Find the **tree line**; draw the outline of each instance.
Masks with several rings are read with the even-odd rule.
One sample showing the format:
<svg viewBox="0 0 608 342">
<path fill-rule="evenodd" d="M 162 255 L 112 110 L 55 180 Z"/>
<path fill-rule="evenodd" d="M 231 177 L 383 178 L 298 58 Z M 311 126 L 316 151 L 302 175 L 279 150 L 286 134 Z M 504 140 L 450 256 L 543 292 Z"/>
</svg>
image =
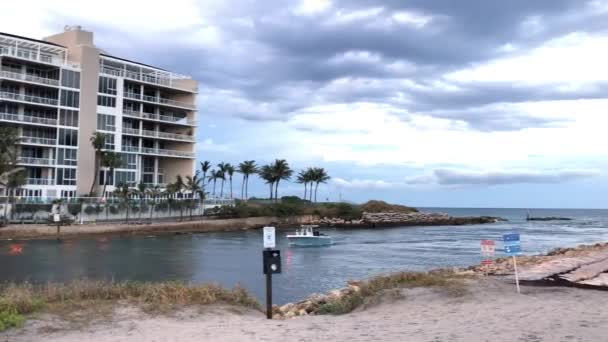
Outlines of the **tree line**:
<svg viewBox="0 0 608 342">
<path fill-rule="evenodd" d="M 171 195 L 180 193 L 185 190 L 193 194 L 199 193 L 203 194 L 210 193 L 214 198 L 219 193 L 220 198 L 224 198 L 224 188 L 227 181 L 229 186 L 229 198 L 234 198 L 233 187 L 233 180 L 235 173 L 240 173 L 242 177 L 240 189 L 240 199 L 249 199 L 248 189 L 250 177 L 257 174 L 269 187 L 269 199 L 274 200 L 278 199 L 278 191 L 281 181 L 289 181 L 294 173 L 285 159 L 277 159 L 273 162 L 265 165 L 258 166 L 254 160 L 249 160 L 239 163 L 236 167 L 229 163 L 221 162 L 214 168 L 210 161 L 200 161 L 200 170 L 197 170 L 194 176 L 187 176 L 185 181 L 182 176 L 177 176 L 175 182 L 166 185 L 165 194 Z M 90 193 L 94 197 L 97 178 L 101 167 L 107 167 L 111 175 L 116 168 L 123 167 L 119 153 L 104 150 L 106 137 L 104 133 L 96 132 L 91 136 L 90 140 L 95 152 L 95 173 Z M 304 185 L 304 199 L 316 202 L 318 186 L 328 181 L 330 177 L 324 168 L 310 167 L 297 174 L 296 182 Z M 104 196 L 109 177 L 105 176 L 103 184 L 102 196 Z M 205 192 L 207 183 L 212 185 L 211 192 Z M 145 184 L 138 184 L 138 188 L 145 187 Z"/>
</svg>

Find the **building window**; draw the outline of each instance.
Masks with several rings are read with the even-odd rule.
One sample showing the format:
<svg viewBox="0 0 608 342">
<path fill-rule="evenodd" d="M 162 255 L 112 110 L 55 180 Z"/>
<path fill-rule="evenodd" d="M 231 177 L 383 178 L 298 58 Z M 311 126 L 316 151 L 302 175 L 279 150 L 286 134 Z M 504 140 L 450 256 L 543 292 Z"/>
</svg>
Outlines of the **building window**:
<svg viewBox="0 0 608 342">
<path fill-rule="evenodd" d="M 72 146 L 78 146 L 77 139 L 78 135 L 76 130 L 61 128 L 59 130 L 59 145 Z"/>
<path fill-rule="evenodd" d="M 72 190 L 62 190 L 61 193 L 61 198 L 75 198 L 76 196 L 76 191 Z"/>
<path fill-rule="evenodd" d="M 136 154 L 126 153 L 122 153 L 121 155 L 122 161 L 124 168 L 129 169 L 137 169 L 137 164 L 136 159 L 137 161 L 137 156 Z"/>
<path fill-rule="evenodd" d="M 79 127 L 78 126 L 78 111 L 64 109 L 60 109 L 60 125 L 65 126 Z"/>
<path fill-rule="evenodd" d="M 115 148 L 115 138 L 114 134 L 105 134 L 104 147 L 104 149 L 109 150 L 114 150 Z"/>
<path fill-rule="evenodd" d="M 113 174 L 108 170 L 100 170 L 99 173 L 99 185 L 104 185 L 106 180 L 106 176 L 108 177 L 107 181 L 108 181 L 107 185 L 114 185 L 113 180 Z"/>
<path fill-rule="evenodd" d="M 117 81 L 116 79 L 107 77 L 100 76 L 99 81 L 98 92 L 104 94 L 112 95 L 116 95 L 117 93 L 117 86 L 116 88 Z"/>
<path fill-rule="evenodd" d="M 97 129 L 99 130 L 115 132 L 115 117 L 111 115 L 99 114 L 97 114 Z"/>
<path fill-rule="evenodd" d="M 76 169 L 72 168 L 57 168 L 57 184 L 60 185 L 76 185 Z"/>
<path fill-rule="evenodd" d="M 60 101 L 61 106 L 79 108 L 79 92 L 72 91 L 66 90 L 61 90 L 61 103 Z"/>
<path fill-rule="evenodd" d="M 99 95 L 98 98 L 97 104 L 100 106 L 109 107 L 116 107 L 116 99 L 113 97 L 107 96 L 103 96 Z"/>
<path fill-rule="evenodd" d="M 0 103 L 0 113 L 14 114 L 18 114 L 19 110 L 18 112 L 19 107 L 18 105 L 10 103 Z"/>
<path fill-rule="evenodd" d="M 77 164 L 77 150 L 75 149 L 57 148 L 58 154 L 57 158 L 59 166 L 60 165 L 67 165 L 76 166 Z"/>
<path fill-rule="evenodd" d="M 79 89 L 80 87 L 80 73 L 78 72 L 73 71 L 69 70 L 62 70 L 62 80 L 61 82 L 62 86 L 66 87 Z"/>
<path fill-rule="evenodd" d="M 135 181 L 135 176 L 136 176 L 135 172 L 123 171 L 116 171 L 115 174 L 115 180 L 116 180 L 115 184 L 118 186 L 122 184 L 126 184 L 131 186 L 134 185 Z"/>
</svg>

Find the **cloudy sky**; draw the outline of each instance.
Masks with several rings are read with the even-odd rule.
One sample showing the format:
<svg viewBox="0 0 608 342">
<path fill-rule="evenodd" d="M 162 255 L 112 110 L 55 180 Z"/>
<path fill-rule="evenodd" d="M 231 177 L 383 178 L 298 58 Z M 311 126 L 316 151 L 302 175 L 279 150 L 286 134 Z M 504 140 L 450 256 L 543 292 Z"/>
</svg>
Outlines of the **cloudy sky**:
<svg viewBox="0 0 608 342">
<path fill-rule="evenodd" d="M 95 32 L 97 45 L 116 55 L 192 75 L 200 82 L 198 158 L 235 163 L 250 158 L 262 163 L 285 157 L 295 169 L 311 166 L 324 166 L 333 178 L 319 193 L 321 199 L 359 201 L 374 198 L 421 206 L 542 207 L 608 207 L 608 178 L 605 172 L 608 154 L 608 1 L 560 0 L 461 1 L 445 0 L 286 0 L 196 1 L 185 0 L 134 2 L 107 0 L 92 7 L 85 1 L 28 1 L 27 11 L 20 2 L 7 2 L 0 13 L 0 31 L 40 38 L 62 30 L 65 24 L 77 24 Z M 280 189 L 283 194 L 301 194 L 304 190 L 298 184 L 287 184 Z M 254 180 L 251 187 L 256 195 L 265 195 L 266 187 Z"/>
</svg>

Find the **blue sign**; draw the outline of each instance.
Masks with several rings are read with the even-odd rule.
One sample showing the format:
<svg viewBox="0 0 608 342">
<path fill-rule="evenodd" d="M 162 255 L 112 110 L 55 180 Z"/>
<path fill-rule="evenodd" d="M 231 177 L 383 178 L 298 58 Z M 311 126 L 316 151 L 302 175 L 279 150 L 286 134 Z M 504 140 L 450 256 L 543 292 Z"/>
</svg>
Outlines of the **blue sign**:
<svg viewBox="0 0 608 342">
<path fill-rule="evenodd" d="M 521 246 L 519 245 L 510 245 L 512 246 L 505 245 L 504 248 L 505 253 L 510 255 L 514 255 L 520 253 L 521 251 Z"/>
<path fill-rule="evenodd" d="M 520 253 L 521 251 L 520 237 L 519 233 L 511 233 L 503 235 L 504 251 L 507 255 L 516 255 Z"/>
<path fill-rule="evenodd" d="M 518 241 L 520 240 L 520 236 L 519 233 L 511 233 L 507 234 L 504 234 L 503 237 L 503 241 L 506 242 L 514 241 Z"/>
</svg>

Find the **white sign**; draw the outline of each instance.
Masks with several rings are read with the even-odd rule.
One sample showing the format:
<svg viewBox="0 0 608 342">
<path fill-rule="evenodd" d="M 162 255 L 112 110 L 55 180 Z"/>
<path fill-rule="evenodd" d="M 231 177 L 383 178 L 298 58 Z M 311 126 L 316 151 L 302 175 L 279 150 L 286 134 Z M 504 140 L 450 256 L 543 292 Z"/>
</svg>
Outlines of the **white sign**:
<svg viewBox="0 0 608 342">
<path fill-rule="evenodd" d="M 275 227 L 264 227 L 263 230 L 263 242 L 264 248 L 275 248 Z"/>
<path fill-rule="evenodd" d="M 58 222 L 62 219 L 60 219 L 60 214 L 54 214 L 53 218 L 54 220 L 54 222 Z"/>
<path fill-rule="evenodd" d="M 481 252 L 483 256 L 490 257 L 495 255 L 495 244 L 494 240 L 482 240 L 481 243 Z"/>
</svg>

